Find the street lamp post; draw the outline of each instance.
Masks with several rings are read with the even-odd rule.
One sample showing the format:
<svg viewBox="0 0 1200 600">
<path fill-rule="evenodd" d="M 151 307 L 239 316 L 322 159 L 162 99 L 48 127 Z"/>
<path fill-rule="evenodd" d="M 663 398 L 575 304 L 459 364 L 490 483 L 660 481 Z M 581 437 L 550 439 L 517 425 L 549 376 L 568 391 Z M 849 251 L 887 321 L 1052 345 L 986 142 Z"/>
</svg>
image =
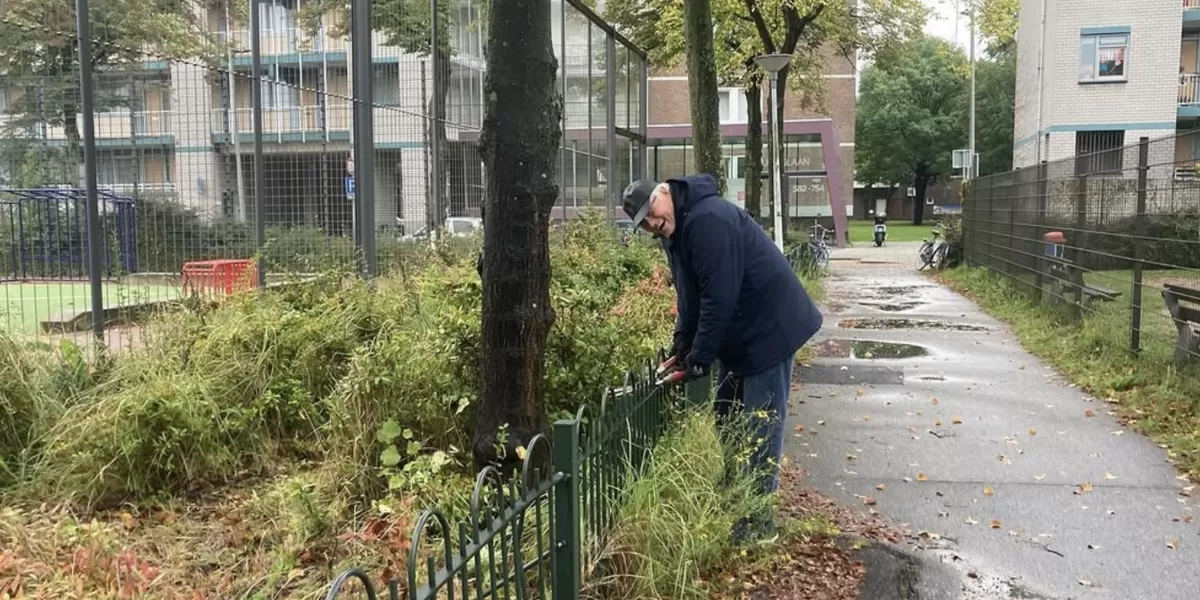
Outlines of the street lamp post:
<svg viewBox="0 0 1200 600">
<path fill-rule="evenodd" d="M 755 57 L 753 62 L 769 74 L 771 104 L 769 122 L 771 131 L 770 142 L 770 147 L 773 206 L 773 222 L 776 244 L 782 252 L 784 245 L 782 203 L 783 192 L 782 175 L 780 171 L 781 155 L 781 137 L 779 133 L 779 124 L 775 122 L 778 117 L 779 100 L 778 95 L 778 73 L 790 63 L 790 55 L 784 54 L 768 54 Z M 750 124 L 755 127 L 761 124 Z"/>
</svg>

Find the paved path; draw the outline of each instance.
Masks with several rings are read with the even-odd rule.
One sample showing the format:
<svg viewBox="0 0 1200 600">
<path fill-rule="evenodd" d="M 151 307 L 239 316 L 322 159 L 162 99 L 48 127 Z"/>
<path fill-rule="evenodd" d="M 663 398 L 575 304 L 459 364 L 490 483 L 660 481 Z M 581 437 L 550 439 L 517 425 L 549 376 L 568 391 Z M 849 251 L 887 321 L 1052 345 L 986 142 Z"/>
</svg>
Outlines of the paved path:
<svg viewBox="0 0 1200 600">
<path fill-rule="evenodd" d="M 803 425 L 803 431 L 789 434 L 789 455 L 810 473 L 809 483 L 841 503 L 879 512 L 887 521 L 908 525 L 913 534 L 907 546 L 927 564 L 944 565 L 927 569 L 919 598 L 998 598 L 1195 600 L 1200 597 L 1200 486 L 1188 498 L 1180 493 L 1188 483 L 1179 479 L 1163 451 L 1150 440 L 1122 427 L 1108 412 L 1108 405 L 1081 392 L 1026 352 L 1003 326 L 965 299 L 919 275 L 914 268 L 918 244 L 891 244 L 881 249 L 865 247 L 834 251 L 825 327 L 818 339 L 826 356 L 796 371 L 805 384 L 794 396 L 790 426 Z M 884 348 L 854 348 L 857 356 L 871 351 L 872 359 L 843 357 L 849 344 L 830 340 L 899 341 L 924 347 L 928 356 L 883 360 Z M 912 329 L 842 329 L 843 319 L 900 318 L 974 330 Z"/>
</svg>

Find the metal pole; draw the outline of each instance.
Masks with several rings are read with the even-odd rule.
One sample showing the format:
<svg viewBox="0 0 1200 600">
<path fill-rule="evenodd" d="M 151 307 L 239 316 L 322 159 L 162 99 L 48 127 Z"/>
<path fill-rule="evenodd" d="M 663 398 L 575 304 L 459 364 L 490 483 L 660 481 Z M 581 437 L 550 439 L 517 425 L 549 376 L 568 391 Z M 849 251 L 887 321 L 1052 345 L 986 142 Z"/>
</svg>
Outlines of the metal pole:
<svg viewBox="0 0 1200 600">
<path fill-rule="evenodd" d="M 97 348 L 104 348 L 105 319 L 101 275 L 104 254 L 104 238 L 100 216 L 97 182 L 97 162 L 95 142 L 92 54 L 87 0 L 76 0 L 78 44 L 78 59 L 80 67 L 82 135 L 84 158 L 84 181 L 86 192 L 86 226 L 88 246 L 88 266 L 91 297 L 91 325 Z"/>
<path fill-rule="evenodd" d="M 225 4 L 224 14 L 226 34 L 227 83 L 229 96 L 228 132 L 234 153 L 238 204 L 237 213 L 239 221 L 244 222 L 248 217 L 248 208 L 245 201 L 245 191 L 241 149 L 239 139 L 240 133 L 237 121 L 237 115 L 234 70 L 232 51 L 232 40 L 233 34 L 229 12 L 229 4 L 228 0 Z"/>
<path fill-rule="evenodd" d="M 772 71 L 770 75 L 771 85 L 771 130 L 772 150 L 771 154 L 772 166 L 771 170 L 773 178 L 773 211 L 774 215 L 773 222 L 776 245 L 782 251 L 784 247 L 783 218 L 782 212 L 783 196 L 782 175 L 780 171 L 782 162 L 781 155 L 782 151 L 779 124 L 774 122 L 779 113 L 778 82 L 778 71 Z"/>
<path fill-rule="evenodd" d="M 261 251 L 265 245 L 265 175 L 262 138 L 263 132 L 262 114 L 263 110 L 262 95 L 262 71 L 260 29 L 260 0 L 251 0 L 250 28 L 252 69 L 251 89 L 252 115 L 254 135 L 254 144 L 253 153 L 255 221 L 254 239 L 256 250 Z M 260 288 L 265 286 L 265 274 L 266 266 L 260 255 L 257 271 L 258 284 Z"/>
<path fill-rule="evenodd" d="M 365 278 L 375 277 L 377 270 L 377 258 L 375 250 L 374 157 L 372 68 L 371 45 L 371 0 L 352 0 L 352 29 L 355 113 L 354 124 L 356 128 L 354 136 L 355 162 L 356 202 L 358 206 L 358 227 L 359 249 L 362 255 L 362 273 Z"/>
<path fill-rule="evenodd" d="M 430 0 L 431 19 L 430 34 L 431 46 L 430 51 L 432 71 L 432 93 L 431 154 L 432 204 L 435 212 L 430 239 L 435 240 L 440 237 L 440 231 L 444 218 L 444 211 L 442 207 L 442 200 L 444 181 L 442 180 L 441 131 L 443 115 L 441 114 L 442 106 L 440 94 L 442 78 L 439 47 L 439 25 L 438 0 Z"/>
<path fill-rule="evenodd" d="M 1145 247 L 1145 218 L 1147 198 L 1149 137 L 1140 137 L 1139 142 L 1139 159 L 1136 204 L 1133 273 L 1133 282 L 1131 292 L 1131 335 L 1130 348 L 1135 353 L 1139 353 L 1141 349 L 1142 309 Z"/>
<path fill-rule="evenodd" d="M 976 14 L 975 6 L 976 0 L 970 0 L 969 33 L 970 88 L 969 113 L 969 155 L 968 180 L 975 178 L 977 170 L 976 149 L 976 40 L 975 36 L 976 26 L 975 22 Z"/>
<path fill-rule="evenodd" d="M 616 167 L 620 160 L 616 148 L 616 101 L 615 88 L 616 84 L 615 39 L 612 33 L 607 33 L 605 47 L 605 88 L 604 101 L 606 105 L 606 150 L 608 171 L 606 175 L 608 200 L 605 204 L 605 212 L 609 221 L 614 220 L 612 207 L 619 205 L 620 194 L 624 184 L 618 181 L 616 175 L 619 171 Z"/>
</svg>

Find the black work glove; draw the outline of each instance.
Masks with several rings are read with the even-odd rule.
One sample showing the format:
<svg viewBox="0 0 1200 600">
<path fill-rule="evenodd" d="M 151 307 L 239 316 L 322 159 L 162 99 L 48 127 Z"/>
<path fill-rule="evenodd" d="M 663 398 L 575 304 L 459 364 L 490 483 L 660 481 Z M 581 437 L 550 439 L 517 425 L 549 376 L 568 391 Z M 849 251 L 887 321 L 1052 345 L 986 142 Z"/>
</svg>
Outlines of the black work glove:
<svg viewBox="0 0 1200 600">
<path fill-rule="evenodd" d="M 683 362 L 683 369 L 685 372 L 684 381 L 690 381 L 708 376 L 710 365 L 702 365 L 692 362 L 690 355 Z"/>
</svg>

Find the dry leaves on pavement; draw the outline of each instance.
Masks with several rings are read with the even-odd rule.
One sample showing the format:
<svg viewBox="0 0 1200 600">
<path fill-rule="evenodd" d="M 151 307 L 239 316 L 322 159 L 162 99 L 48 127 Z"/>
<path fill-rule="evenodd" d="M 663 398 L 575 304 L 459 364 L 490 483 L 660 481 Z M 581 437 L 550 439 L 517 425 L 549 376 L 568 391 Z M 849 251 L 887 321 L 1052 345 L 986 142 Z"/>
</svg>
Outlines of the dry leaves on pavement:
<svg viewBox="0 0 1200 600">
<path fill-rule="evenodd" d="M 821 532 L 807 536 L 793 535 L 775 544 L 750 550 L 746 556 L 732 561 L 716 572 L 703 574 L 712 597 L 720 599 L 773 600 L 856 600 L 865 574 L 864 566 L 834 540 Z M 837 505 L 829 499 L 803 485 L 803 473 L 794 466 L 785 466 L 782 472 L 778 503 L 780 522 L 805 520 L 818 517 L 834 524 L 839 532 L 846 535 L 896 543 L 906 535 L 871 515 Z M 869 506 L 874 503 L 875 498 L 867 496 L 862 499 Z"/>
</svg>

